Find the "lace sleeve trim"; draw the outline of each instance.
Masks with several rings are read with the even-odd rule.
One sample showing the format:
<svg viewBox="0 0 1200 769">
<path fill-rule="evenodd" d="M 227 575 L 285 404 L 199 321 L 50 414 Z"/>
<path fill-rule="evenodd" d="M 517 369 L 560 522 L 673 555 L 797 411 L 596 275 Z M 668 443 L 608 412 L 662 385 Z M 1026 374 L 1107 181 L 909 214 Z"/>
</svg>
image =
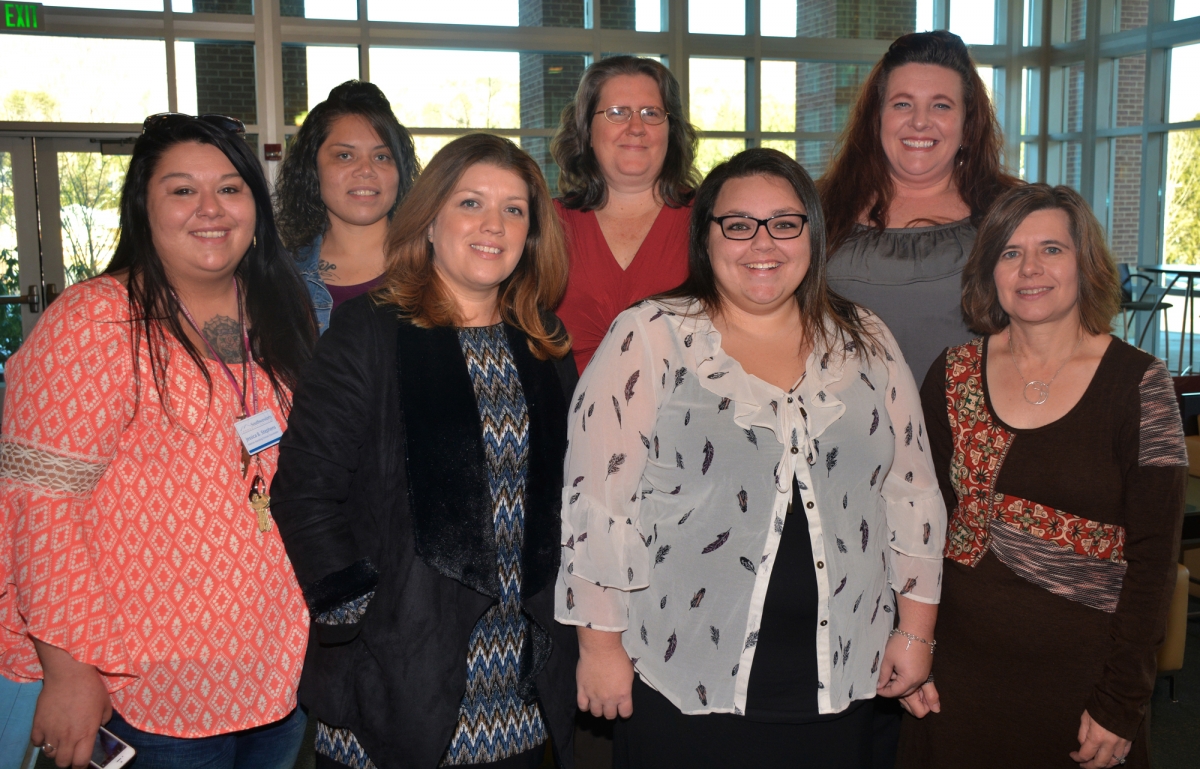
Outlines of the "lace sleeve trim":
<svg viewBox="0 0 1200 769">
<path fill-rule="evenodd" d="M 52 496 L 89 497 L 109 464 L 104 460 L 90 460 L 65 455 L 42 448 L 4 440 L 0 445 L 0 484 L 13 484 L 30 487 Z"/>
</svg>

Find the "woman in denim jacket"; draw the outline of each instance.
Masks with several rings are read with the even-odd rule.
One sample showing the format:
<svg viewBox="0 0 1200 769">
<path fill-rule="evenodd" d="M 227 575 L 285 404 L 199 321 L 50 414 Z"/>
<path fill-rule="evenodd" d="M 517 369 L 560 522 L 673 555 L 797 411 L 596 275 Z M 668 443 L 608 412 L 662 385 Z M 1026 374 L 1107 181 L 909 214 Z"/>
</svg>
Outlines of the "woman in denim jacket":
<svg viewBox="0 0 1200 769">
<path fill-rule="evenodd" d="M 308 289 L 321 333 L 328 328 L 330 315 L 342 302 L 376 288 L 385 270 L 385 241 L 389 220 L 420 172 L 411 135 L 397 120 L 384 93 L 374 84 L 352 80 L 334 87 L 326 100 L 309 111 L 281 168 L 276 193 L 277 220 L 282 239 L 293 255 Z"/>
</svg>

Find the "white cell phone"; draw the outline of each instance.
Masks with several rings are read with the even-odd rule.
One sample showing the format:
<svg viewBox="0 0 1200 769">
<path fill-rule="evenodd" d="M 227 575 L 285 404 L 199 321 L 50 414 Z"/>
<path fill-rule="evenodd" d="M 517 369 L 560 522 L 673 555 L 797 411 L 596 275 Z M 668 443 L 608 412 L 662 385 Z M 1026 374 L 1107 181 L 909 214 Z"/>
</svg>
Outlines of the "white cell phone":
<svg viewBox="0 0 1200 769">
<path fill-rule="evenodd" d="M 134 758 L 136 750 L 102 727 L 98 731 L 95 741 L 92 755 L 89 765 L 90 769 L 117 769 L 124 766 Z"/>
</svg>

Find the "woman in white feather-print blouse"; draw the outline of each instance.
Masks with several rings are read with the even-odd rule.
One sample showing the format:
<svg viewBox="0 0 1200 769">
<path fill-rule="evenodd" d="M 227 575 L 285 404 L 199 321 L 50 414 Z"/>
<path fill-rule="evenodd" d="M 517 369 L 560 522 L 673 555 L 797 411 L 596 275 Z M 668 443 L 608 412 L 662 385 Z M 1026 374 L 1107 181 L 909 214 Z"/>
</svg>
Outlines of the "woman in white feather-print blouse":
<svg viewBox="0 0 1200 769">
<path fill-rule="evenodd" d="M 621 313 L 583 376 L 571 406 L 563 517 L 563 555 L 556 594 L 557 621 L 580 626 L 579 707 L 619 721 L 615 732 L 615 766 L 742 765 L 752 754 L 756 766 L 793 765 L 798 755 L 824 767 L 862 767 L 870 765 L 871 709 L 861 705 L 876 695 L 917 698 L 930 670 L 946 515 L 926 446 L 918 390 L 891 334 L 878 319 L 827 290 L 824 279 L 824 227 L 814 185 L 802 167 L 780 152 L 758 149 L 741 153 L 713 171 L 698 191 L 693 211 L 690 280 L 674 292 Z"/>
</svg>

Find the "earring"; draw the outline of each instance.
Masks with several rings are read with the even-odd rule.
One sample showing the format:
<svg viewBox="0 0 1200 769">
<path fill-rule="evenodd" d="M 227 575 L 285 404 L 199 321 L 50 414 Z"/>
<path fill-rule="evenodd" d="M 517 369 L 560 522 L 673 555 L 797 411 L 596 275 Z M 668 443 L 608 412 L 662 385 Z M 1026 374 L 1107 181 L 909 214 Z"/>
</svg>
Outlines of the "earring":
<svg viewBox="0 0 1200 769">
<path fill-rule="evenodd" d="M 256 248 L 257 244 L 257 240 L 256 235 L 252 237 L 252 248 Z"/>
</svg>

